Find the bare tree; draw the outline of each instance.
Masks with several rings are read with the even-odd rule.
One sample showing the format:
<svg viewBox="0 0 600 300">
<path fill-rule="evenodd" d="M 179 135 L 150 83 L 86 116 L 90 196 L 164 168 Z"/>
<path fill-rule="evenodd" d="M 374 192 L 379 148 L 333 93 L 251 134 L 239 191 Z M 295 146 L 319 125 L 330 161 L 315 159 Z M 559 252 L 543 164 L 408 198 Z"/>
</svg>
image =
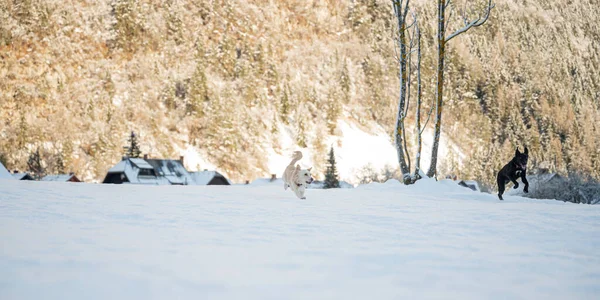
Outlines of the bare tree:
<svg viewBox="0 0 600 300">
<path fill-rule="evenodd" d="M 410 0 L 392 0 L 394 12 L 396 17 L 398 29 L 397 46 L 400 52 L 398 57 L 400 66 L 399 71 L 400 87 L 400 91 L 396 123 L 394 135 L 399 164 L 403 182 L 408 183 L 410 180 L 410 172 L 405 155 L 405 139 L 403 143 L 405 135 L 405 128 L 404 121 L 406 116 L 405 112 L 407 89 L 407 56 L 406 31 L 407 27 L 406 18 L 408 14 L 409 4 Z"/>
<path fill-rule="evenodd" d="M 432 150 L 431 164 L 427 173 L 427 177 L 433 177 L 436 173 L 439 142 L 441 131 L 441 125 L 443 102 L 444 72 L 445 46 L 447 42 L 459 35 L 466 32 L 472 28 L 483 25 L 489 17 L 491 10 L 495 5 L 489 0 L 486 6 L 483 17 L 481 14 L 475 19 L 469 20 L 465 7 L 462 11 L 462 17 L 464 26 L 449 35 L 446 35 L 446 30 L 448 26 L 448 22 L 446 19 L 446 9 L 451 5 L 451 0 L 438 0 L 438 34 L 437 36 L 438 48 L 437 83 L 435 108 L 436 112 L 434 139 Z"/>
<path fill-rule="evenodd" d="M 420 42 L 421 34 L 418 24 L 418 16 L 412 11 L 412 22 L 408 25 L 407 18 L 409 7 L 409 1 L 402 1 L 392 0 L 396 17 L 398 22 L 398 28 L 397 47 L 399 50 L 398 60 L 399 60 L 400 95 L 395 134 L 395 142 L 398 155 L 402 181 L 406 184 L 410 184 L 419 179 L 421 143 L 421 136 L 423 131 L 420 124 L 422 101 L 421 78 L 421 46 Z M 405 121 L 409 111 L 411 93 L 410 89 L 412 84 L 411 77 L 413 65 L 412 62 L 412 56 L 415 51 L 417 52 L 416 72 L 417 77 L 416 122 L 416 130 L 417 152 L 415 156 L 415 170 L 414 175 L 410 176 L 411 162 L 407 141 Z M 430 109 L 429 117 L 433 111 Z M 412 27 L 412 35 L 410 30 Z"/>
<path fill-rule="evenodd" d="M 437 82 L 435 102 L 431 107 L 424 125 L 421 125 L 422 91 L 421 87 L 421 36 L 416 13 L 412 14 L 413 22 L 408 24 L 407 19 L 410 0 L 392 0 L 395 15 L 397 23 L 397 35 L 396 39 L 398 54 L 400 89 L 396 122 L 394 136 L 402 180 L 406 184 L 413 183 L 420 178 L 420 165 L 422 142 L 422 134 L 426 127 L 434 108 L 436 112 L 435 127 L 431 164 L 427 173 L 429 177 L 435 176 L 437 165 L 437 156 L 441 131 L 441 122 L 443 102 L 444 69 L 445 49 L 447 42 L 472 28 L 483 25 L 487 20 L 494 5 L 488 0 L 483 16 L 479 15 L 476 19 L 469 21 L 467 9 L 461 10 L 464 26 L 449 35 L 445 35 L 448 24 L 446 17 L 446 10 L 451 4 L 451 0 L 438 0 L 438 49 Z M 415 131 L 416 145 L 415 166 L 414 175 L 410 175 L 411 165 L 407 142 L 405 120 L 409 111 L 411 91 L 412 53 L 417 52 L 416 68 L 417 72 L 417 85 L 415 118 L 416 122 Z M 409 30 L 413 26 L 412 36 Z"/>
</svg>

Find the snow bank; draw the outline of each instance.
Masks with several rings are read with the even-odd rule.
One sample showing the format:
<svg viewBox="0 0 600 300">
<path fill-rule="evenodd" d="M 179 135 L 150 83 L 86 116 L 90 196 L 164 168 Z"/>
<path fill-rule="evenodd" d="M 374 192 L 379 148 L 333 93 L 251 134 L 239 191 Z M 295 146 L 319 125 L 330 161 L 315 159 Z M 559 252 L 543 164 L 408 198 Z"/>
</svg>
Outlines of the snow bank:
<svg viewBox="0 0 600 300">
<path fill-rule="evenodd" d="M 400 299 L 595 299 L 599 293 L 600 259 L 597 254 L 600 238 L 597 232 L 600 207 L 551 201 L 539 201 L 509 196 L 502 202 L 492 195 L 473 192 L 450 182 L 423 180 L 412 186 L 404 186 L 396 181 L 360 186 L 355 189 L 308 190 L 306 201 L 298 200 L 291 191 L 284 192 L 281 185 L 209 186 L 158 186 L 106 185 L 0 180 L 0 299 Z"/>
<path fill-rule="evenodd" d="M 4 166 L 1 162 L 0 165 L 0 179 L 14 179 L 13 177 L 10 173 Z"/>
</svg>

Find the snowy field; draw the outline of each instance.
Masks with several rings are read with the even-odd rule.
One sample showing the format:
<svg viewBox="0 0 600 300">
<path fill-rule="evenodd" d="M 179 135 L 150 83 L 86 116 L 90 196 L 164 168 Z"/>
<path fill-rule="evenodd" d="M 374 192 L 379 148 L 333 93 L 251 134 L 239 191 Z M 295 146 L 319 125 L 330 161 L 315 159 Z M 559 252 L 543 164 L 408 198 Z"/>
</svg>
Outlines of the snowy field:
<svg viewBox="0 0 600 300">
<path fill-rule="evenodd" d="M 600 292 L 600 206 L 579 205 L 554 201 L 541 201 L 508 196 L 502 203 L 493 195 L 479 194 L 453 184 L 421 181 L 416 186 L 406 187 L 393 182 L 363 186 L 353 189 L 307 191 L 308 200 L 299 200 L 279 186 L 196 186 L 174 187 L 81 184 L 0 180 L 0 299 L 397 299 L 598 299 Z"/>
</svg>

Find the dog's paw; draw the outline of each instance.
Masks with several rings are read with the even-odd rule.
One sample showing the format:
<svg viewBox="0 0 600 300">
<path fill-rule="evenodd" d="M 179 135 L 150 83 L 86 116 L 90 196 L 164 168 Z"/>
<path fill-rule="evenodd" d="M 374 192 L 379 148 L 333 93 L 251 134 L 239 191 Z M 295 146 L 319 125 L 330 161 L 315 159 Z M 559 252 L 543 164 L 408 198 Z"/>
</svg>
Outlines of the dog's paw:
<svg viewBox="0 0 600 300">
<path fill-rule="evenodd" d="M 305 200 L 306 198 L 307 197 L 302 197 L 299 199 Z"/>
<path fill-rule="evenodd" d="M 513 188 L 516 189 L 520 186 L 518 185 L 520 184 L 516 183 Z"/>
<path fill-rule="evenodd" d="M 523 193 L 528 193 L 528 187 L 525 187 L 523 191 L 525 192 Z"/>
<path fill-rule="evenodd" d="M 499 200 L 503 200 L 503 198 L 501 194 L 498 194 Z"/>
</svg>

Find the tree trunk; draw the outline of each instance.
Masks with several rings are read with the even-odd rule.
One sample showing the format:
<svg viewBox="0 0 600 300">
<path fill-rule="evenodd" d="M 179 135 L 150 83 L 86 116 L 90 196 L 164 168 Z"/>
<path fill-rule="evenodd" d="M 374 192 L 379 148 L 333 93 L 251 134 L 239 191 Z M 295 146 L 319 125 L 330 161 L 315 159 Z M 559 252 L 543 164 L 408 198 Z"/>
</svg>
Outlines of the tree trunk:
<svg viewBox="0 0 600 300">
<path fill-rule="evenodd" d="M 405 71 L 407 78 L 405 82 L 406 88 L 405 94 L 406 94 L 404 117 L 408 116 L 408 112 L 410 105 L 411 94 L 411 90 L 412 58 L 412 53 L 414 45 L 413 44 L 413 36 L 412 38 L 408 35 L 409 39 L 408 44 L 406 63 L 407 67 L 406 71 Z M 408 139 L 406 133 L 406 127 L 404 123 L 402 125 L 403 145 L 407 163 L 407 170 L 409 174 L 410 173 L 411 167 L 411 162 L 410 153 L 408 149 L 407 142 Z M 410 174 L 405 175 L 409 177 Z"/>
<path fill-rule="evenodd" d="M 415 169 L 413 177 L 414 182 L 420 178 L 420 161 L 421 155 L 422 141 L 421 136 L 422 136 L 420 119 L 421 117 L 422 90 L 421 83 L 421 35 L 419 26 L 416 24 L 417 51 L 417 91 L 416 114 L 416 146 Z"/>
<path fill-rule="evenodd" d="M 469 21 L 466 12 L 463 12 L 463 17 L 464 26 L 446 37 L 445 31 L 446 31 L 445 9 L 450 4 L 450 0 L 438 0 L 438 66 L 436 100 L 435 108 L 436 112 L 434 139 L 432 150 L 431 164 L 427 173 L 428 178 L 436 175 L 437 162 L 439 143 L 441 132 L 441 123 L 443 103 L 444 68 L 445 48 L 447 42 L 459 35 L 466 32 L 472 28 L 481 26 L 486 22 L 490 15 L 491 10 L 495 5 L 489 0 L 485 11 L 485 15 L 477 17 L 476 19 Z"/>
<path fill-rule="evenodd" d="M 400 49 L 400 69 L 399 73 L 400 85 L 400 89 L 399 102 L 395 130 L 395 142 L 401 174 L 404 181 L 411 176 L 406 162 L 403 144 L 404 121 L 405 117 L 404 110 L 405 112 L 406 88 L 407 75 L 406 72 L 406 63 L 407 53 L 405 41 L 406 39 L 405 31 L 406 27 L 406 14 L 408 10 L 408 0 L 403 11 L 402 6 L 402 0 L 393 0 L 394 11 L 398 22 L 398 32 L 399 30 L 398 46 Z"/>
<path fill-rule="evenodd" d="M 444 70 L 445 44 L 446 44 L 445 33 L 445 0 L 438 0 L 438 61 L 436 99 L 435 108 L 436 116 L 435 123 L 434 140 L 432 149 L 431 162 L 427 175 L 428 177 L 432 177 L 436 175 L 437 162 L 439 143 L 441 132 L 441 124 L 443 100 Z"/>
</svg>

